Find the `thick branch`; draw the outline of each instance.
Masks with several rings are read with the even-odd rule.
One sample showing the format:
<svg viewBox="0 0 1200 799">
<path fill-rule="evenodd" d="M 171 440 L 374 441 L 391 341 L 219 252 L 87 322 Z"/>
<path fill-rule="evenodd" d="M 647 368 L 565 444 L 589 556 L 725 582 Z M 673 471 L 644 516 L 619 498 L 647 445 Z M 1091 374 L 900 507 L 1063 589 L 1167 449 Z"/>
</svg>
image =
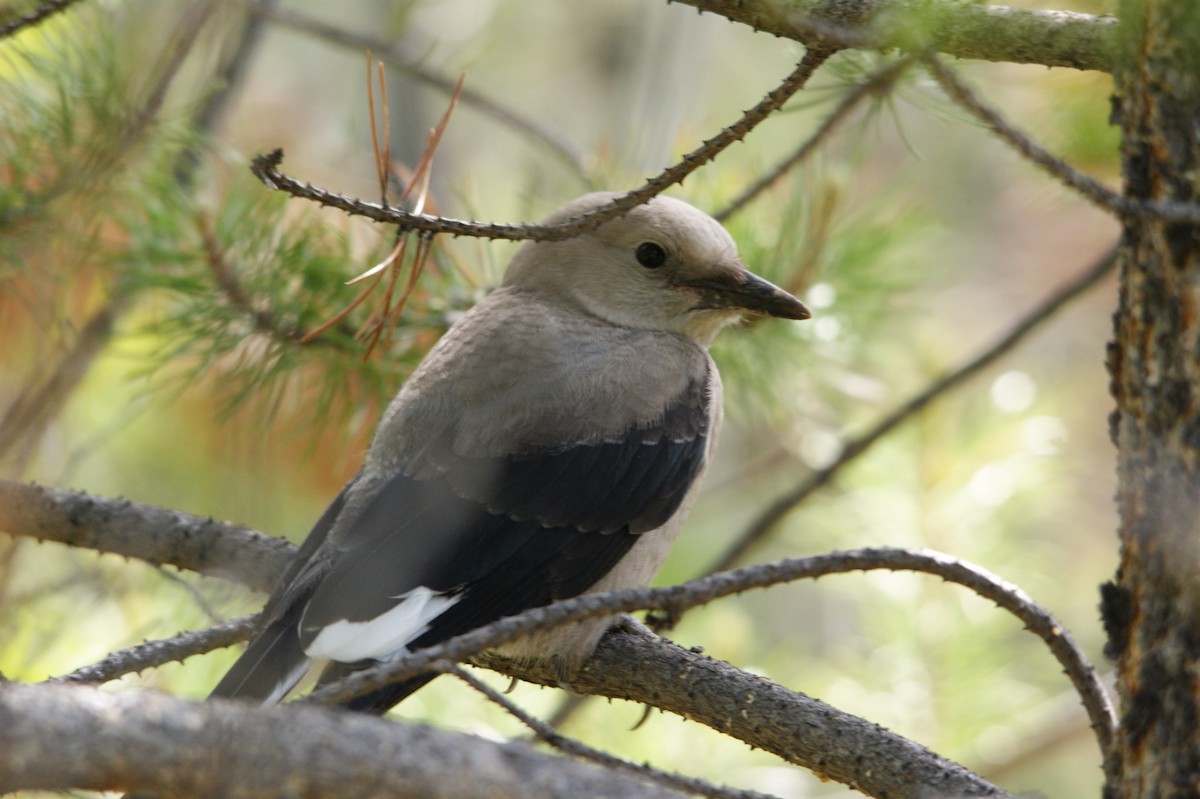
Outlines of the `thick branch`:
<svg viewBox="0 0 1200 799">
<path fill-rule="evenodd" d="M 606 637 L 571 686 L 572 690 L 641 702 L 704 724 L 871 796 L 904 799 L 937 796 L 972 797 L 1003 797 L 1007 794 L 959 765 L 877 725 L 729 665 L 649 635 L 614 628 Z M 490 656 L 480 662 L 513 676 L 544 685 L 558 685 L 554 670 Z"/>
<path fill-rule="evenodd" d="M 167 564 L 205 574 L 235 580 L 257 590 L 270 591 L 295 549 L 290 543 L 242 527 L 166 509 L 119 500 L 94 497 L 88 494 L 0 480 L 0 532 L 137 558 L 155 564 Z"/>
<path fill-rule="evenodd" d="M 681 794 L 618 773 L 538 752 L 519 742 L 500 744 L 472 736 L 412 725 L 399 725 L 364 715 L 296 705 L 262 709 L 244 703 L 221 701 L 196 704 L 151 693 L 113 695 L 88 688 L 53 685 L 28 686 L 10 683 L 0 686 L 0 792 L 33 789 L 134 790 L 154 795 L 266 799 L 270 797 L 393 797 L 397 799 L 451 796 L 469 799 L 607 796 L 667 799 Z"/>
<path fill-rule="evenodd" d="M 1114 64 L 1117 33 L 1117 18 L 1061 11 L 1023 9 L 1004 6 L 943 0 L 869 0 L 875 11 L 866 42 L 874 49 L 919 52 L 930 48 L 954 57 L 993 61 L 1038 64 L 1089 70 L 1111 71 Z M 755 29 L 808 44 L 828 38 L 828 33 L 813 20 L 838 20 L 840 8 L 859 9 L 865 4 L 859 0 L 674 0 L 746 24 Z"/>
</svg>

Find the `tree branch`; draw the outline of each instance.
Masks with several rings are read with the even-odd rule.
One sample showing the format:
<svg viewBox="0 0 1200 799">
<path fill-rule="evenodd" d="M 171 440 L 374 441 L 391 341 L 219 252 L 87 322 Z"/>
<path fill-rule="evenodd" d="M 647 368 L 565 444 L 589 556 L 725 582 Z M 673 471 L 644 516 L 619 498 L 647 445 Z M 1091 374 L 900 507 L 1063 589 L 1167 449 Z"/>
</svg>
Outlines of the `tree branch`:
<svg viewBox="0 0 1200 799">
<path fill-rule="evenodd" d="M 799 90 L 835 50 L 832 46 L 809 49 L 792 73 L 733 124 L 727 127 L 638 188 L 620 196 L 604 207 L 556 225 L 485 223 L 410 213 L 402 209 L 358 200 L 317 188 L 282 174 L 278 169 L 283 157 L 281 149 L 259 156 L 252 160 L 251 171 L 270 188 L 379 222 L 397 225 L 400 230 L 508 240 L 559 241 L 590 231 L 642 204 L 671 186 L 681 182 L 699 167 L 712 160 L 732 144 L 743 139 L 751 130 L 778 110 Z"/>
<path fill-rule="evenodd" d="M 875 724 L 839 710 L 820 701 L 659 638 L 618 629 L 610 631 L 570 687 L 574 691 L 645 703 L 703 724 L 808 769 L 824 779 L 836 780 L 869 796 L 893 799 L 925 799 L 929 797 L 1008 797 L 1006 793 L 961 766 Z M 479 659 L 482 664 L 535 683 L 553 686 L 559 685 L 553 669 L 489 655 Z"/>
<path fill-rule="evenodd" d="M 438 645 L 358 673 L 314 693 L 309 701 L 337 702 L 429 669 L 441 660 L 465 660 L 499 644 L 535 630 L 580 619 L 640 609 L 679 610 L 756 587 L 860 569 L 924 570 L 968 587 L 1012 612 L 1031 630 L 1043 638 L 1080 693 L 1106 755 L 1113 725 L 1112 711 L 1092 669 L 1062 626 L 1018 589 L 975 567 L 942 554 L 883 549 L 852 551 L 758 565 L 663 588 L 627 590 L 579 597 L 501 620 Z M 255 585 L 270 586 L 294 550 L 289 544 L 239 528 L 151 507 L 0 481 L 0 530 L 140 557 L 234 577 Z M 712 710 L 696 704 L 695 686 L 677 681 L 683 664 L 673 655 L 662 662 L 673 676 L 650 679 L 651 652 L 644 652 L 615 664 L 608 656 L 588 667 L 582 683 L 570 686 L 576 691 L 635 699 L 679 713 L 863 790 L 879 769 L 854 747 L 837 749 L 847 758 L 844 762 L 829 751 L 827 730 L 817 736 L 824 745 L 805 750 L 793 738 L 771 742 L 776 733 L 762 726 L 756 716 Z M 70 675 L 63 680 L 108 679 L 117 674 L 174 659 L 243 637 L 252 624 L 245 618 L 212 629 L 137 647 Z M 879 730 L 872 724 L 824 708 L 802 726 L 795 723 L 807 712 L 790 699 L 786 714 L 793 726 L 826 728 L 844 718 L 854 720 L 835 739 L 841 742 L 858 739 L 859 730 Z M 899 738 L 887 744 L 905 758 L 912 744 Z M 606 682 L 589 683 L 600 670 L 617 690 L 610 692 Z M 510 669 L 515 676 L 540 673 L 525 666 Z M 932 773 L 944 774 L 946 766 L 939 758 Z M 873 751 L 884 744 L 875 740 L 861 745 Z M 125 536 L 115 543 L 106 537 L 119 533 Z M 889 783 L 880 783 L 879 791 L 894 790 Z M 157 536 L 157 527 L 167 531 L 167 536 Z M 220 553 L 234 566 L 222 564 Z"/>
<path fill-rule="evenodd" d="M 83 493 L 0 480 L 0 532 L 137 558 L 154 564 L 163 564 L 236 581 L 260 591 L 269 592 L 295 550 L 293 545 L 246 528 L 171 510 L 119 500 L 96 497 Z"/>
<path fill-rule="evenodd" d="M 310 797 L 425 799 L 431 796 L 452 796 L 464 799 L 574 799 L 579 796 L 620 796 L 635 799 L 677 799 L 682 794 L 583 763 L 541 753 L 522 743 L 497 743 L 473 736 L 413 725 L 400 725 L 364 715 L 295 704 L 265 709 L 235 701 L 188 702 L 153 693 L 112 694 L 77 686 L 7 684 L 0 685 L 0 792 L 28 789 L 132 790 L 152 795 L 265 799 L 269 797 Z"/>
<path fill-rule="evenodd" d="M 98 684 L 117 679 L 125 674 L 134 673 L 171 662 L 181 662 L 191 656 L 234 645 L 249 638 L 259 618 L 259 614 L 250 614 L 215 625 L 205 630 L 185 632 L 168 639 L 151 641 L 112 653 L 97 663 L 82 667 L 62 677 L 54 678 L 50 682 Z"/>
<path fill-rule="evenodd" d="M 629 589 L 580 596 L 521 613 L 357 673 L 313 692 L 308 701 L 338 703 L 430 670 L 443 660 L 462 661 L 533 631 L 586 618 L 643 608 L 675 611 L 754 588 L 851 571 L 879 569 L 927 572 L 960 584 L 1010 612 L 1046 643 L 1080 694 L 1104 756 L 1108 760 L 1115 717 L 1096 672 L 1065 628 L 1020 589 L 973 565 L 941 553 L 877 547 L 755 565 L 662 588 Z M 798 750 L 786 740 L 773 739 L 757 715 L 724 713 L 698 701 L 694 686 L 679 680 L 677 671 L 661 679 L 659 689 L 642 693 L 650 663 L 642 654 L 597 666 L 590 660 L 585 670 L 602 668 L 619 692 L 610 693 L 607 686 L 595 692 L 605 696 L 631 698 L 679 713 L 829 777 L 862 789 L 877 764 L 850 751 L 847 761 L 838 766 L 855 781 L 846 781 L 841 770 L 829 771 L 829 763 L 837 759 L 827 746 L 816 750 Z M 486 663 L 503 663 L 502 671 L 523 677 L 529 669 L 541 674 L 541 669 L 530 666 L 509 671 L 509 662 L 485 655 Z M 803 708 L 789 706 L 784 716 L 795 726 Z M 880 783 L 880 798 L 893 794 L 889 783 Z M 588 685 L 571 682 L 571 690 L 588 693 Z M 882 744 L 872 740 L 868 752 Z M 546 684 L 559 684 L 555 674 Z M 741 696 L 735 689 L 727 696 Z"/>
<path fill-rule="evenodd" d="M 719 799 L 772 799 L 766 795 L 758 792 L 727 788 L 698 779 L 640 764 L 608 754 L 559 733 L 547 724 L 525 712 L 509 699 L 458 665 L 446 663 L 446 668 L 439 670 L 454 676 L 503 709 L 534 733 L 538 739 L 569 755 L 607 767 L 639 775 L 655 782 L 676 788 L 687 793 Z"/>
<path fill-rule="evenodd" d="M 1023 9 L 997 5 L 939 0 L 867 0 L 874 13 L 863 37 L 850 46 L 918 53 L 931 49 L 954 57 L 992 61 L 1039 64 L 1088 70 L 1112 71 L 1115 60 L 1118 20 L 1114 17 L 1059 11 Z M 840 8 L 862 9 L 863 1 L 856 0 L 673 0 L 747 25 L 755 29 L 806 44 L 829 38 L 830 32 L 813 23 L 837 18 Z"/>
<path fill-rule="evenodd" d="M 906 57 L 886 64 L 846 93 L 834 109 L 810 137 L 772 169 L 748 187 L 724 208 L 712 215 L 720 222 L 725 222 L 812 154 L 854 109 L 862 101 L 869 96 L 884 94 L 916 60 L 911 57 Z"/>
</svg>

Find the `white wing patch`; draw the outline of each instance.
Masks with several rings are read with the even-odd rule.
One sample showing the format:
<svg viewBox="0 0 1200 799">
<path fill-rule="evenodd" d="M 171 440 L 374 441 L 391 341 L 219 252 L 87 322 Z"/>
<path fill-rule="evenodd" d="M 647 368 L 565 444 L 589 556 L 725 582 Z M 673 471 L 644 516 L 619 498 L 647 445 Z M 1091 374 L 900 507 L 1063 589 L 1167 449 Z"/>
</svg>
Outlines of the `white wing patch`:
<svg viewBox="0 0 1200 799">
<path fill-rule="evenodd" d="M 431 622 L 459 601 L 461 596 L 450 596 L 421 586 L 398 597 L 398 605 L 373 619 L 362 622 L 339 621 L 323 628 L 304 652 L 311 658 L 350 663 L 366 659 L 384 660 L 406 653 L 408 644 L 428 630 Z"/>
</svg>

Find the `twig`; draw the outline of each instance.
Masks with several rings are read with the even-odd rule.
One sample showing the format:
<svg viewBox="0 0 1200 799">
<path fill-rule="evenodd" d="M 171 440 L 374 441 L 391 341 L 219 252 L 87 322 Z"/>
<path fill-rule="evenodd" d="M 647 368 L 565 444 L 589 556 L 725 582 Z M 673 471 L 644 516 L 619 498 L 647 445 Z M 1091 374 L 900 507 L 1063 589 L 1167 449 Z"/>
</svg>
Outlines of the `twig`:
<svg viewBox="0 0 1200 799">
<path fill-rule="evenodd" d="M 1200 205 L 1165 201 L 1134 201 L 1120 195 L 1057 158 L 1010 124 L 995 110 L 986 105 L 935 56 L 927 55 L 924 60 L 932 75 L 949 97 L 978 119 L 1027 158 L 1047 171 L 1053 176 L 1094 204 L 1121 217 L 1145 218 L 1149 217 L 1178 222 L 1200 223 Z"/>
<path fill-rule="evenodd" d="M 856 570 L 906 570 L 928 572 L 966 587 L 1012 613 L 1045 642 L 1079 692 L 1107 760 L 1116 719 L 1105 692 L 1089 662 L 1065 628 L 1021 590 L 977 566 L 935 551 L 877 548 L 832 553 L 807 558 L 789 559 L 713 574 L 671 587 L 632 589 L 576 597 L 509 617 L 432 646 L 356 673 L 312 693 L 307 701 L 341 703 L 389 684 L 427 672 L 431 664 L 442 659 L 459 661 L 531 632 L 572 621 L 644 609 L 674 612 L 747 590 Z"/>
<path fill-rule="evenodd" d="M 915 61 L 915 57 L 907 57 L 889 63 L 848 92 L 815 132 L 792 153 L 769 172 L 745 190 L 727 206 L 715 214 L 713 218 L 723 222 L 735 214 L 814 152 L 817 146 L 824 141 L 862 100 L 871 95 L 881 93 L 892 85 Z"/>
<path fill-rule="evenodd" d="M 1066 304 L 1094 286 L 1115 267 L 1116 251 L 1115 246 L 1079 277 L 1057 291 L 1026 315 L 1005 335 L 974 358 L 934 382 L 863 433 L 847 441 L 837 459 L 827 466 L 814 472 L 797 487 L 770 505 L 709 568 L 709 572 L 722 571 L 740 561 L 751 548 L 768 535 L 783 518 L 815 491 L 829 483 L 846 466 L 867 451 L 873 444 L 947 392 L 955 388 L 1010 351 Z"/>
<path fill-rule="evenodd" d="M 114 680 L 126 674 L 138 672 L 172 662 L 181 662 L 189 657 L 230 646 L 248 638 L 258 619 L 258 614 L 250 614 L 218 624 L 204 630 L 185 632 L 171 638 L 151 641 L 112 653 L 99 662 L 83 667 L 60 677 L 52 678 L 51 682 L 89 683 L 98 684 Z"/>
<path fill-rule="evenodd" d="M 731 144 L 742 139 L 756 126 L 777 110 L 806 83 L 811 74 L 832 54 L 832 50 L 813 49 L 808 52 L 794 71 L 776 88 L 731 126 L 726 128 L 640 187 L 619 197 L 604 207 L 556 225 L 521 225 L 464 221 L 443 217 L 426 216 L 338 195 L 295 180 L 277 171 L 283 155 L 281 150 L 258 156 L 252 162 L 252 172 L 269 187 L 292 195 L 377 221 L 397 225 L 400 229 L 503 240 L 558 241 L 589 231 L 645 202 L 670 186 L 681 182 L 696 169 L 714 158 Z"/>
<path fill-rule="evenodd" d="M 536 737 L 552 747 L 572 756 L 594 762 L 609 769 L 625 771 L 677 790 L 718 799 L 774 799 L 768 795 L 754 791 L 733 789 L 713 784 L 703 780 L 665 771 L 643 764 L 638 764 L 612 755 L 560 734 L 551 726 L 527 713 L 513 702 L 458 665 L 443 661 L 435 665 L 437 671 L 450 674 L 462 681 L 508 713 L 533 732 Z"/>
<path fill-rule="evenodd" d="M 399 45 L 381 39 L 349 32 L 288 9 L 277 8 L 259 0 L 244 0 L 247 7 L 255 14 L 287 27 L 345 47 L 369 50 L 379 59 L 417 81 L 447 94 L 454 93 L 455 80 L 430 71 L 404 54 Z M 560 135 L 531 120 L 512 111 L 477 91 L 464 88 L 459 98 L 462 102 L 547 146 L 549 150 L 586 183 L 590 183 L 582 154 L 573 144 Z"/>
<path fill-rule="evenodd" d="M 226 260 L 221 244 L 217 238 L 207 213 L 201 212 L 197 217 L 197 226 L 204 249 L 204 258 L 218 288 L 233 309 L 248 317 L 257 331 L 268 334 L 282 342 L 297 342 L 305 339 L 303 330 L 287 329 L 269 312 L 257 307 Z"/>
<path fill-rule="evenodd" d="M 65 10 L 79 0 L 47 0 L 32 11 L 19 16 L 0 25 L 0 38 L 5 38 L 13 35 L 28 27 L 35 26 L 51 16 Z"/>
</svg>

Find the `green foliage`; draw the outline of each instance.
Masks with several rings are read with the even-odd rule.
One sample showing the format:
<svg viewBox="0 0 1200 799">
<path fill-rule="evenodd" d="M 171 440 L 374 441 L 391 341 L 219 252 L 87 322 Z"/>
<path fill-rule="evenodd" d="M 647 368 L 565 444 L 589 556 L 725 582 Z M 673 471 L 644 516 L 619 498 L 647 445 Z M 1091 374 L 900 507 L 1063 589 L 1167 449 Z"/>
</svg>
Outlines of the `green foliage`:
<svg viewBox="0 0 1200 799">
<path fill-rule="evenodd" d="M 376 243 L 367 253 L 355 252 L 345 227 L 334 226 L 318 213 L 290 214 L 286 197 L 268 192 L 242 168 L 216 201 L 203 204 L 164 173 L 124 221 L 132 236 L 119 262 L 127 288 L 147 294 L 149 321 L 140 330 L 155 343 L 146 371 L 161 374 L 168 382 L 207 385 L 217 393 L 225 415 L 249 403 L 264 422 L 297 405 L 333 424 L 348 417 L 360 402 L 384 402 L 448 322 L 453 287 L 459 283 L 450 271 L 434 262 L 422 278 L 422 288 L 410 299 L 401 325 L 373 357 L 365 358 L 366 344 L 356 339 L 355 332 L 377 310 L 382 287 L 347 317 L 305 344 L 300 339 L 339 313 L 363 288 L 345 286 L 346 280 L 387 255 L 387 241 L 370 232 Z"/>
</svg>

